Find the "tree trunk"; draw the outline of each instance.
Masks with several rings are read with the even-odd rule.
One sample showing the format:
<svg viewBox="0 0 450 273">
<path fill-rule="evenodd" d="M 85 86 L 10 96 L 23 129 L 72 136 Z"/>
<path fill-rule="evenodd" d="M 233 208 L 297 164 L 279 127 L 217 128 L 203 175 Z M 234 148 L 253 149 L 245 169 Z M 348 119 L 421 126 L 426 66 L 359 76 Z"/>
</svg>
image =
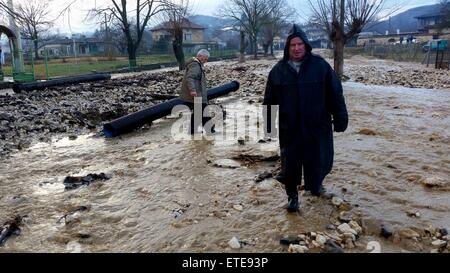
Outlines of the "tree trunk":
<svg viewBox="0 0 450 273">
<path fill-rule="evenodd" d="M 36 39 L 35 38 L 34 43 L 35 59 L 39 59 L 40 58 L 38 50 L 38 40 Z"/>
<path fill-rule="evenodd" d="M 240 54 L 239 61 L 240 63 L 244 63 L 245 61 L 245 34 L 242 30 L 240 33 Z"/>
<path fill-rule="evenodd" d="M 183 45 L 179 42 L 176 40 L 174 40 L 172 46 L 173 44 L 173 48 L 175 56 L 179 65 L 179 70 L 182 71 L 185 69 L 185 58 L 183 50 Z"/>
<path fill-rule="evenodd" d="M 267 43 L 263 45 L 264 55 L 264 57 L 267 57 L 269 49 L 269 44 Z"/>
<path fill-rule="evenodd" d="M 270 42 L 270 46 L 271 56 L 274 56 L 274 45 L 273 40 Z"/>
<path fill-rule="evenodd" d="M 339 39 L 335 39 L 333 42 L 334 48 L 334 69 L 341 80 L 344 74 L 344 47 L 345 43 L 343 39 Z"/>
<path fill-rule="evenodd" d="M 175 30 L 174 37 L 174 39 L 172 43 L 173 48 L 176 59 L 179 65 L 179 70 L 182 71 L 185 69 L 185 58 L 183 48 L 183 31 L 180 27 L 179 29 Z"/>
<path fill-rule="evenodd" d="M 258 54 L 257 38 L 255 37 L 253 37 L 252 40 L 252 47 L 254 55 L 254 59 L 257 60 L 258 58 L 257 54 Z"/>
<path fill-rule="evenodd" d="M 133 68 L 137 67 L 137 47 L 129 43 L 128 42 L 128 46 L 129 64 L 131 68 Z"/>
</svg>

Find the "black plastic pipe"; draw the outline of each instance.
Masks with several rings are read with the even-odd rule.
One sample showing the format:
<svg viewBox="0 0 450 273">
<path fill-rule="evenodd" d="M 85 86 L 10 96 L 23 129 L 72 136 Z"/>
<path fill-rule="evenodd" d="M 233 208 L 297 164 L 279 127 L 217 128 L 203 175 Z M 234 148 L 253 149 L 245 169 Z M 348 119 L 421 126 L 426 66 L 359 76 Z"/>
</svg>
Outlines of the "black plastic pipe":
<svg viewBox="0 0 450 273">
<path fill-rule="evenodd" d="M 109 80 L 111 79 L 111 74 L 100 73 L 98 74 L 92 74 L 84 75 L 69 77 L 64 77 L 41 82 L 21 83 L 15 83 L 13 86 L 13 91 L 17 93 L 23 91 L 42 90 L 46 88 L 64 85 L 75 84 L 86 82 Z"/>
<path fill-rule="evenodd" d="M 140 127 L 155 120 L 162 118 L 171 114 L 172 110 L 175 106 L 185 104 L 186 102 L 180 99 L 173 99 L 166 102 L 120 118 L 104 125 L 103 133 L 107 137 L 114 137 L 131 132 L 135 129 Z M 214 99 L 226 95 L 239 89 L 240 83 L 236 81 L 233 81 L 229 83 L 218 87 L 213 88 L 208 91 L 208 100 Z"/>
</svg>

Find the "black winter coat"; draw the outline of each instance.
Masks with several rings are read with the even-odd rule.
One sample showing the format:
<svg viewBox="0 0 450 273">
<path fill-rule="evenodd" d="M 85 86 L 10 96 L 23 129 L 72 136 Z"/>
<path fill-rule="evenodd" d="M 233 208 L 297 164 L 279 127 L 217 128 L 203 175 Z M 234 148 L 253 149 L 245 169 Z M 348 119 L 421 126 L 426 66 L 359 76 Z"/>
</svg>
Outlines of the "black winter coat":
<svg viewBox="0 0 450 273">
<path fill-rule="evenodd" d="M 290 40 L 296 36 L 290 36 L 286 47 L 284 59 L 277 64 L 270 72 L 268 80 L 263 105 L 279 105 L 279 135 L 282 154 L 287 153 L 291 150 L 298 154 L 298 161 L 302 163 L 306 160 L 318 170 L 323 178 L 331 172 L 334 154 L 333 141 L 333 124 L 335 132 L 344 132 L 348 125 L 348 116 L 341 83 L 331 66 L 321 57 L 311 53 L 311 48 L 306 37 L 301 33 L 303 40 L 307 44 L 308 52 L 305 56 L 299 73 L 288 64 Z"/>
</svg>

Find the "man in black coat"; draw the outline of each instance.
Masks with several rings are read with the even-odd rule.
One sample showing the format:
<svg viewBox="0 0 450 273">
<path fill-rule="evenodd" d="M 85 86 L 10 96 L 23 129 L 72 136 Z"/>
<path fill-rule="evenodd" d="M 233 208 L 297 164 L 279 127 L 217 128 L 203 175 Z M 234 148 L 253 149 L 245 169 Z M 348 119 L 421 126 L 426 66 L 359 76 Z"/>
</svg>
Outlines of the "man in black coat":
<svg viewBox="0 0 450 273">
<path fill-rule="evenodd" d="M 318 197 L 325 191 L 322 185 L 324 179 L 332 170 L 334 153 L 333 136 L 333 126 L 335 132 L 344 132 L 348 125 L 348 116 L 341 83 L 336 73 L 322 57 L 312 54 L 312 48 L 305 34 L 298 25 L 294 25 L 287 40 L 283 59 L 270 71 L 263 104 L 268 106 L 268 114 L 266 122 L 266 131 L 271 133 L 272 127 L 270 106 L 279 105 L 279 136 L 281 152 L 282 170 L 276 179 L 285 185 L 288 201 L 288 212 L 294 212 L 298 211 L 299 206 L 297 185 L 301 185 L 302 173 L 304 178 L 305 190 Z"/>
</svg>

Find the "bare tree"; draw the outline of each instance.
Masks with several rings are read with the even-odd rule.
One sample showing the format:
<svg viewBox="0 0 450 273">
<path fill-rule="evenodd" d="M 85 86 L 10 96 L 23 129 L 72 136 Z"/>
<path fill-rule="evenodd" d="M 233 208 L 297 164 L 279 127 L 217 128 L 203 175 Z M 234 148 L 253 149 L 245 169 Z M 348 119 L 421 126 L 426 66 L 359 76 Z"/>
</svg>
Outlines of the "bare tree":
<svg viewBox="0 0 450 273">
<path fill-rule="evenodd" d="M 220 12 L 223 17 L 227 17 L 236 20 L 241 28 L 241 31 L 243 31 L 248 35 L 250 42 L 251 46 L 251 50 L 254 54 L 255 59 L 257 59 L 258 46 L 257 45 L 259 35 L 263 26 L 267 23 L 267 19 L 269 18 L 269 14 L 272 14 L 276 8 L 276 5 L 271 4 L 272 0 L 230 0 L 220 8 Z"/>
<path fill-rule="evenodd" d="M 17 16 L 17 13 L 10 9 L 10 7 L 8 5 L 7 0 L 0 0 L 0 11 L 7 13 L 8 15 L 12 15 Z"/>
<path fill-rule="evenodd" d="M 271 9 L 271 13 L 269 13 L 263 28 L 262 33 L 263 42 L 265 54 L 267 54 L 270 47 L 270 53 L 272 56 L 274 55 L 273 48 L 274 37 L 281 35 L 282 30 L 288 27 L 288 21 L 297 13 L 287 4 L 286 0 L 274 0 L 269 3 L 269 5 L 273 5 L 273 8 Z"/>
<path fill-rule="evenodd" d="M 101 28 L 97 29 L 93 35 L 93 37 L 101 41 L 105 44 L 105 55 L 111 59 L 118 53 L 123 56 L 127 54 L 127 43 L 126 38 L 120 26 L 113 24 L 108 24 L 107 27 L 102 26 Z"/>
<path fill-rule="evenodd" d="M 184 34 L 183 29 L 186 24 L 187 26 L 187 18 L 190 14 L 192 8 L 189 0 L 169 0 L 167 8 L 163 14 L 164 24 L 166 24 L 168 32 L 172 35 L 172 45 L 175 56 L 179 65 L 179 70 L 181 71 L 185 69 L 185 57 L 183 49 Z"/>
<path fill-rule="evenodd" d="M 319 22 L 321 26 L 323 26 L 333 44 L 334 52 L 334 69 L 341 78 L 343 76 L 344 58 L 344 48 L 346 43 L 356 35 L 359 34 L 368 23 L 375 21 L 380 13 L 384 8 L 385 0 L 308 0 L 311 9 L 313 14 L 313 19 Z"/>
<path fill-rule="evenodd" d="M 104 18 L 105 16 L 110 17 L 112 21 L 120 26 L 125 36 L 127 43 L 127 50 L 130 63 L 131 66 L 136 66 L 137 51 L 142 40 L 145 29 L 151 19 L 161 12 L 165 11 L 167 7 L 167 0 L 109 0 L 105 6 L 95 8 L 90 11 L 89 16 L 91 18 L 99 17 Z"/>
<path fill-rule="evenodd" d="M 22 4 L 18 5 L 16 9 L 18 16 L 16 17 L 22 33 L 23 37 L 33 41 L 35 54 L 36 58 L 39 58 L 38 50 L 39 48 L 39 42 L 41 41 L 43 33 L 47 32 L 49 28 L 53 26 L 54 19 L 49 19 L 50 8 L 52 0 L 28 0 Z"/>
</svg>

